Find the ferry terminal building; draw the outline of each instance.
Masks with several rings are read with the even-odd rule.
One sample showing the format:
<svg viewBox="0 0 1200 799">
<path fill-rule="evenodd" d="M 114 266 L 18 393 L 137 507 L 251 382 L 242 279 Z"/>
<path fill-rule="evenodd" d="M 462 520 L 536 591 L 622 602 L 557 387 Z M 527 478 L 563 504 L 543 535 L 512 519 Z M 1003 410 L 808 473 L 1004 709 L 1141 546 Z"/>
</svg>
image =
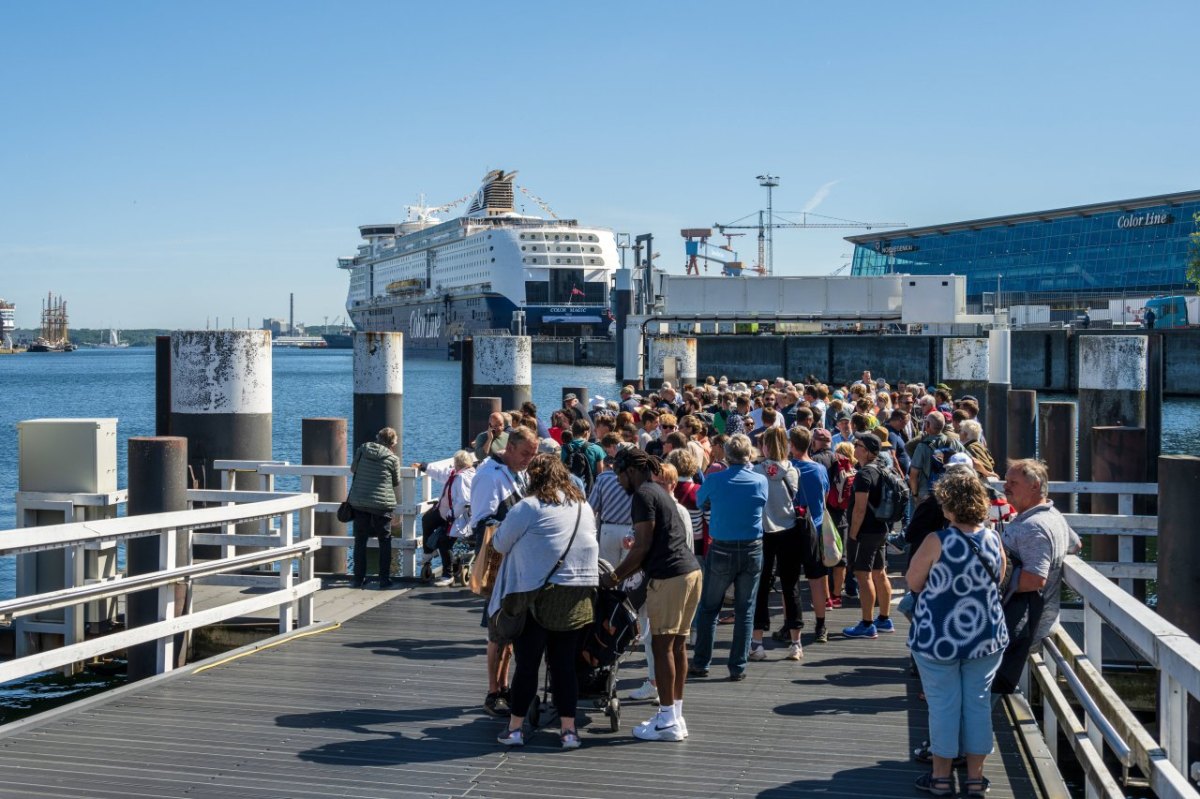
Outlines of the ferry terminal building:
<svg viewBox="0 0 1200 799">
<path fill-rule="evenodd" d="M 854 246 L 851 275 L 869 276 L 896 273 L 920 275 L 965 275 L 968 310 L 987 313 L 993 306 L 1044 305 L 1060 310 L 1107 306 L 1110 299 L 1196 292 L 1186 277 L 1190 234 L 1198 229 L 1192 215 L 1200 211 L 1200 190 L 1142 198 L 846 237 Z"/>
</svg>

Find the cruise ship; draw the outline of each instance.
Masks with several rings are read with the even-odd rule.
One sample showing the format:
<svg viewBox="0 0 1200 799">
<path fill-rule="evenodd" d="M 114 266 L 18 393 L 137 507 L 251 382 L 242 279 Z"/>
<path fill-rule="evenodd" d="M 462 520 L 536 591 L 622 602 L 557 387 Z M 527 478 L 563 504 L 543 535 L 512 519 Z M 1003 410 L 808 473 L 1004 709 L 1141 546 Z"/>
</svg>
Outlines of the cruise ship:
<svg viewBox="0 0 1200 799">
<path fill-rule="evenodd" d="M 15 312 L 14 305 L 0 298 L 0 348 L 9 349 L 13 347 L 12 335 L 15 329 Z"/>
<path fill-rule="evenodd" d="M 556 218 L 540 200 L 532 198 L 550 214 L 551 219 L 519 213 L 515 208 L 516 172 L 489 171 L 462 216 L 446 222 L 436 217 L 458 203 L 433 208 L 423 205 L 407 206 L 407 222 L 360 226 L 363 241 L 354 257 L 338 258 L 338 267 L 350 273 L 346 308 L 357 330 L 403 332 L 406 352 L 446 357 L 451 343 L 466 336 L 499 330 L 537 335 L 577 336 L 606 335 L 610 323 L 609 288 L 620 259 L 612 230 L 582 226 L 575 220 Z"/>
</svg>

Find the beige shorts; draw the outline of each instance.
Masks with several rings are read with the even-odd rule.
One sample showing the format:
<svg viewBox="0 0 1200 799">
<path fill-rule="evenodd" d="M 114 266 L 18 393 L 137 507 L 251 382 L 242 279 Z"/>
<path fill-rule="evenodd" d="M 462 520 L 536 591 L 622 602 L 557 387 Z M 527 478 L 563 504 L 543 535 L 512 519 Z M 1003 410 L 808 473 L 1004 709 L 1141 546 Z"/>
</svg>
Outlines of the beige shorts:
<svg viewBox="0 0 1200 799">
<path fill-rule="evenodd" d="M 651 635 L 687 635 L 700 600 L 702 583 L 702 572 L 697 570 L 687 574 L 665 579 L 652 579 L 648 582 L 645 606 L 649 622 Z"/>
</svg>

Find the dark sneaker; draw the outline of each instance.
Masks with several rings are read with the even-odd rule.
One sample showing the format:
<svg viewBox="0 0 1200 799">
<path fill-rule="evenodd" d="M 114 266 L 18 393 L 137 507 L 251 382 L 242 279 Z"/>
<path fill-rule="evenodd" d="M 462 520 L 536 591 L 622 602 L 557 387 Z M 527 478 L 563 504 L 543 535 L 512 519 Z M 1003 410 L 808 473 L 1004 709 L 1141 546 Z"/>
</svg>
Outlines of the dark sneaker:
<svg viewBox="0 0 1200 799">
<path fill-rule="evenodd" d="M 874 625 L 878 633 L 895 633 L 895 628 L 894 624 L 890 618 L 877 617 L 874 621 Z"/>
<path fill-rule="evenodd" d="M 688 671 L 688 676 L 695 678 L 706 678 L 709 676 L 710 672 L 708 668 L 702 668 L 695 666 L 689 666 Z"/>
<path fill-rule="evenodd" d="M 875 624 L 868 622 L 860 621 L 858 624 L 852 627 L 843 628 L 843 635 L 848 638 L 875 639 L 879 636 Z"/>
<path fill-rule="evenodd" d="M 491 715 L 497 717 L 507 717 L 511 715 L 508 706 L 499 693 L 488 693 L 485 699 L 484 710 Z"/>
<path fill-rule="evenodd" d="M 815 634 L 814 642 L 820 644 L 828 643 L 828 632 L 826 627 L 823 625 L 818 627 Z"/>
<path fill-rule="evenodd" d="M 392 588 L 394 584 L 390 578 L 382 578 L 379 582 L 379 589 L 384 590 Z"/>
<path fill-rule="evenodd" d="M 363 579 L 357 578 L 352 578 L 349 582 L 349 586 L 352 588 L 361 588 L 364 582 Z"/>
<path fill-rule="evenodd" d="M 744 681 L 747 676 L 745 672 L 741 672 L 737 673 L 731 673 L 728 679 L 729 681 L 734 682 Z"/>
</svg>

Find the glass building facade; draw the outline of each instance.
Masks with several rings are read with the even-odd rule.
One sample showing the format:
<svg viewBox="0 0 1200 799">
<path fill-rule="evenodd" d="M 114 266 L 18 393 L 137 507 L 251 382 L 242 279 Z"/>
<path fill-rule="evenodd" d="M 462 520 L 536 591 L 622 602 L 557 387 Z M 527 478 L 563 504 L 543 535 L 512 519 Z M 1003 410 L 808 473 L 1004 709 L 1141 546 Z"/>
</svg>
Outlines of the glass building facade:
<svg viewBox="0 0 1200 799">
<path fill-rule="evenodd" d="M 1140 199 L 847 237 L 854 246 L 852 275 L 902 273 L 922 275 L 957 274 L 967 277 L 967 302 L 977 310 L 984 302 L 984 295 L 999 290 L 1005 304 L 1049 304 L 1056 307 L 1081 307 L 1089 302 L 1131 295 L 1171 294 L 1196 291 L 1186 280 L 1190 234 L 1198 229 L 1193 217 L 1200 209 L 1200 191 Z"/>
</svg>

